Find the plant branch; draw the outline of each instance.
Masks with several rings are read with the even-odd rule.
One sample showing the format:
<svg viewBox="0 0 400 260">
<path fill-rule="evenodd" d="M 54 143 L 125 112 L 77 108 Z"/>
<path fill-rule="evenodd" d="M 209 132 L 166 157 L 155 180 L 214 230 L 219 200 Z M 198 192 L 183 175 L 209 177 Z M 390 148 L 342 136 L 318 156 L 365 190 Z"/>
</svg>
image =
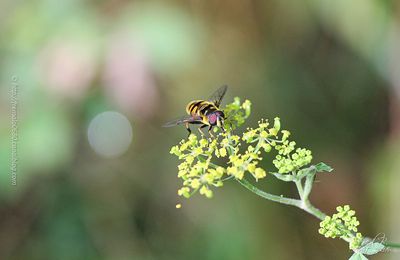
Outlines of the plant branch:
<svg viewBox="0 0 400 260">
<path fill-rule="evenodd" d="M 301 179 L 297 180 L 294 180 L 294 181 L 296 185 L 297 190 L 301 200 L 303 201 L 304 200 L 303 195 L 304 197 L 304 193 L 302 184 Z"/>
<path fill-rule="evenodd" d="M 295 206 L 301 208 L 301 201 L 296 199 L 288 198 L 281 196 L 274 195 L 263 191 L 259 189 L 253 185 L 248 181 L 245 179 L 239 180 L 241 179 L 236 179 L 239 183 L 252 192 L 261 197 L 272 201 L 288 205 Z"/>
<path fill-rule="evenodd" d="M 307 197 L 304 201 L 296 199 L 283 197 L 284 196 L 279 196 L 265 192 L 259 189 L 245 179 L 239 180 L 241 179 L 236 179 L 239 183 L 252 192 L 261 197 L 268 200 L 275 202 L 281 203 L 283 204 L 297 207 L 305 211 L 320 220 L 324 220 L 327 215 L 313 205 L 311 203 Z M 385 242 L 381 243 L 387 248 L 394 249 L 400 249 L 400 244 L 396 243 L 389 242 Z M 347 238 L 341 238 L 349 243 L 351 241 Z"/>
<path fill-rule="evenodd" d="M 313 206 L 309 200 L 310 199 L 306 199 L 304 202 L 304 205 L 302 209 L 309 213 L 310 214 L 321 220 L 324 220 L 327 215 L 320 210 L 314 206 Z"/>
<path fill-rule="evenodd" d="M 399 249 L 400 249 L 400 244 L 398 243 L 388 242 L 384 242 L 382 243 L 386 248 Z"/>
</svg>

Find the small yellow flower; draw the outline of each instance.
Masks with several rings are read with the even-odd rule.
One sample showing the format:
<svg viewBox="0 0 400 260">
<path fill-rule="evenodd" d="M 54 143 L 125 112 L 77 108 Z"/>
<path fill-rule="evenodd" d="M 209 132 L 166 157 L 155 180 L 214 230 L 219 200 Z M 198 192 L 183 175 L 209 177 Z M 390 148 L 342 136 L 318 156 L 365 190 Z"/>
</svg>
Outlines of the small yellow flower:
<svg viewBox="0 0 400 260">
<path fill-rule="evenodd" d="M 211 198 L 213 195 L 212 191 L 207 187 L 205 185 L 201 187 L 200 192 L 201 195 L 205 195 L 207 198 Z"/>
<path fill-rule="evenodd" d="M 254 129 L 250 129 L 250 130 L 244 133 L 242 139 L 243 140 L 248 142 L 252 140 L 255 136 L 256 135 L 256 131 Z"/>
<path fill-rule="evenodd" d="M 266 177 L 266 173 L 264 169 L 260 168 L 257 168 L 255 171 L 254 175 L 256 179 L 260 179 Z"/>
<path fill-rule="evenodd" d="M 198 147 L 194 149 L 193 148 L 192 155 L 195 156 L 199 155 L 203 153 L 203 149 L 200 147 Z"/>
<path fill-rule="evenodd" d="M 219 179 L 222 177 L 225 172 L 225 169 L 222 167 L 217 167 L 215 175 L 216 178 Z"/>
<path fill-rule="evenodd" d="M 281 131 L 283 135 L 282 136 L 282 141 L 286 141 L 289 136 L 290 136 L 290 132 L 286 130 L 283 130 Z"/>
<path fill-rule="evenodd" d="M 215 183 L 213 184 L 217 187 L 219 187 L 223 186 L 223 182 L 222 181 L 218 181 Z"/>
<path fill-rule="evenodd" d="M 216 149 L 214 153 L 217 158 L 221 157 L 220 156 L 220 154 L 219 149 Z"/>
<path fill-rule="evenodd" d="M 264 129 L 268 127 L 269 124 L 266 120 L 265 123 L 262 119 L 261 122 L 259 124 L 260 129 Z"/>
<path fill-rule="evenodd" d="M 269 137 L 268 136 L 268 135 L 267 131 L 263 130 L 262 132 L 261 130 L 260 137 L 265 138 Z"/>
<path fill-rule="evenodd" d="M 235 176 L 237 172 L 237 168 L 235 167 L 228 167 L 227 170 L 227 174 L 230 175 Z"/>
<path fill-rule="evenodd" d="M 270 144 L 266 143 L 264 143 L 263 142 L 262 147 L 266 153 L 270 152 L 272 148 Z"/>
<path fill-rule="evenodd" d="M 240 139 L 241 138 L 237 135 L 233 135 L 230 137 L 233 142 L 238 143 Z"/>
<path fill-rule="evenodd" d="M 251 106 L 251 102 L 249 100 L 245 100 L 242 105 L 242 108 L 245 109 L 250 109 Z"/>
<path fill-rule="evenodd" d="M 172 147 L 170 151 L 170 154 L 175 154 L 173 155 L 179 156 L 181 154 L 178 146 L 176 145 Z"/>
<path fill-rule="evenodd" d="M 201 147 L 203 147 L 207 146 L 208 142 L 207 139 L 203 139 L 205 138 L 201 139 L 199 143 Z"/>
<path fill-rule="evenodd" d="M 214 180 L 214 178 L 213 174 L 209 173 L 204 174 L 201 178 L 202 182 L 205 183 L 211 184 Z"/>
<path fill-rule="evenodd" d="M 199 188 L 201 184 L 199 180 L 200 179 L 193 179 L 190 185 L 193 189 L 195 189 Z"/>
<path fill-rule="evenodd" d="M 247 168 L 250 173 L 254 173 L 256 169 L 256 164 L 254 163 L 250 163 L 252 164 L 249 164 Z"/>
<path fill-rule="evenodd" d="M 186 170 L 179 170 L 178 173 L 178 177 L 180 178 L 184 176 L 188 173 Z"/>
<path fill-rule="evenodd" d="M 219 149 L 219 154 L 223 157 L 225 157 L 227 154 L 227 152 L 225 148 L 224 147 Z"/>
<path fill-rule="evenodd" d="M 176 204 L 176 208 L 179 209 L 183 206 L 180 204 Z"/>
<path fill-rule="evenodd" d="M 234 167 L 236 166 L 232 167 L 228 167 L 227 172 L 228 175 L 231 175 L 238 179 L 242 179 L 244 176 L 244 171 L 238 167 Z"/>
<path fill-rule="evenodd" d="M 211 149 L 215 149 L 215 148 L 217 145 L 217 141 L 215 138 L 210 144 L 209 142 L 209 146 Z"/>
<path fill-rule="evenodd" d="M 197 165 L 198 168 L 205 170 L 209 167 L 209 162 L 208 160 L 204 162 L 198 162 Z"/>
<path fill-rule="evenodd" d="M 248 152 L 253 152 L 255 148 L 253 146 L 249 145 L 247 149 Z"/>
<path fill-rule="evenodd" d="M 269 131 L 270 135 L 275 136 L 277 136 L 278 132 L 275 128 L 270 128 Z"/>
<path fill-rule="evenodd" d="M 187 163 L 188 165 L 189 163 L 189 165 L 193 163 L 194 159 L 195 158 L 191 155 L 188 155 L 185 159 Z"/>
<path fill-rule="evenodd" d="M 244 171 L 242 170 L 239 171 L 238 170 L 235 176 L 235 178 L 242 180 L 244 176 Z"/>
<path fill-rule="evenodd" d="M 181 170 L 183 170 L 188 168 L 188 164 L 186 162 L 182 162 L 182 163 L 178 165 L 178 169 Z"/>
<path fill-rule="evenodd" d="M 280 119 L 279 117 L 275 117 L 274 120 L 274 125 L 273 127 L 278 133 L 281 127 Z"/>
<path fill-rule="evenodd" d="M 192 167 L 194 168 L 190 169 L 188 177 L 194 177 L 198 176 L 201 171 L 202 170 L 197 167 Z"/>
<path fill-rule="evenodd" d="M 229 139 L 227 138 L 223 138 L 220 143 L 222 145 L 220 146 L 226 147 L 229 143 Z"/>
<path fill-rule="evenodd" d="M 197 140 L 197 136 L 194 134 L 190 134 L 189 138 L 188 138 L 190 142 L 196 142 Z"/>
<path fill-rule="evenodd" d="M 233 165 L 236 167 L 241 167 L 244 163 L 244 159 L 242 158 L 240 159 L 238 159 L 233 162 Z"/>
<path fill-rule="evenodd" d="M 239 156 L 237 155 L 233 155 L 229 156 L 229 162 L 233 164 L 234 163 L 239 159 Z"/>
<path fill-rule="evenodd" d="M 190 196 L 189 191 L 190 193 L 190 188 L 186 187 L 182 187 L 182 188 L 178 190 L 178 195 L 181 196 L 188 197 Z"/>
<path fill-rule="evenodd" d="M 183 142 L 179 148 L 180 151 L 182 152 L 187 150 L 189 146 L 189 143 L 187 142 L 184 143 Z"/>
</svg>

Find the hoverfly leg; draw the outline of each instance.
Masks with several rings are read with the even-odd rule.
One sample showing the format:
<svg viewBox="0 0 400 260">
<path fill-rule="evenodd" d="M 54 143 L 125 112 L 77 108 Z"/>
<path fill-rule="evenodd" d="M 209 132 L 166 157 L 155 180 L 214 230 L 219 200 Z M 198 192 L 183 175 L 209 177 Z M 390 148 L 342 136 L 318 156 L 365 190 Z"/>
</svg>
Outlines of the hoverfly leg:
<svg viewBox="0 0 400 260">
<path fill-rule="evenodd" d="M 212 131 L 212 127 L 210 124 L 208 131 L 209 135 L 213 138 L 214 138 L 216 137 L 212 134 L 211 129 Z"/>
<path fill-rule="evenodd" d="M 189 126 L 189 123 L 185 123 L 185 126 L 188 132 L 188 138 L 191 134 L 191 130 Z"/>
<path fill-rule="evenodd" d="M 205 135 L 203 131 L 201 129 L 207 126 L 208 125 L 202 125 L 199 129 L 198 127 L 199 132 L 200 132 L 202 137 L 206 136 Z"/>
</svg>

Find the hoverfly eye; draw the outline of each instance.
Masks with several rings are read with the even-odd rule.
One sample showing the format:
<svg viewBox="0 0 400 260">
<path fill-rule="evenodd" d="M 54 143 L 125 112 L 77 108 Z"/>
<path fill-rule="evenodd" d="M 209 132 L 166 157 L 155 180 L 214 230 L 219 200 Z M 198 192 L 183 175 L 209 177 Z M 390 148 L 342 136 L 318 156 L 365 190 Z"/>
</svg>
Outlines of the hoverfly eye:
<svg viewBox="0 0 400 260">
<path fill-rule="evenodd" d="M 209 115 L 208 119 L 209 119 L 210 124 L 214 125 L 216 123 L 217 119 L 217 115 L 214 113 L 210 115 Z"/>
</svg>

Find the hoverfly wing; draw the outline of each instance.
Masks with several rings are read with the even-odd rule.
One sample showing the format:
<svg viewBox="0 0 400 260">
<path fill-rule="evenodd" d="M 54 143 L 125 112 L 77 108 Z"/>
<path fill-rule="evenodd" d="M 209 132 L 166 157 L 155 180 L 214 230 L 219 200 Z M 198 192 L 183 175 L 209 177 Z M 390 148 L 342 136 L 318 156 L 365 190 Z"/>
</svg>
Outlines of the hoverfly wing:
<svg viewBox="0 0 400 260">
<path fill-rule="evenodd" d="M 172 120 L 164 124 L 163 127 L 171 127 L 182 124 L 195 121 L 196 119 L 189 115 L 185 115 L 187 116 L 183 116 L 174 120 Z"/>
<path fill-rule="evenodd" d="M 208 100 L 212 102 L 218 107 L 219 107 L 224 96 L 227 90 L 227 85 L 224 85 L 219 88 L 210 96 Z"/>
</svg>

